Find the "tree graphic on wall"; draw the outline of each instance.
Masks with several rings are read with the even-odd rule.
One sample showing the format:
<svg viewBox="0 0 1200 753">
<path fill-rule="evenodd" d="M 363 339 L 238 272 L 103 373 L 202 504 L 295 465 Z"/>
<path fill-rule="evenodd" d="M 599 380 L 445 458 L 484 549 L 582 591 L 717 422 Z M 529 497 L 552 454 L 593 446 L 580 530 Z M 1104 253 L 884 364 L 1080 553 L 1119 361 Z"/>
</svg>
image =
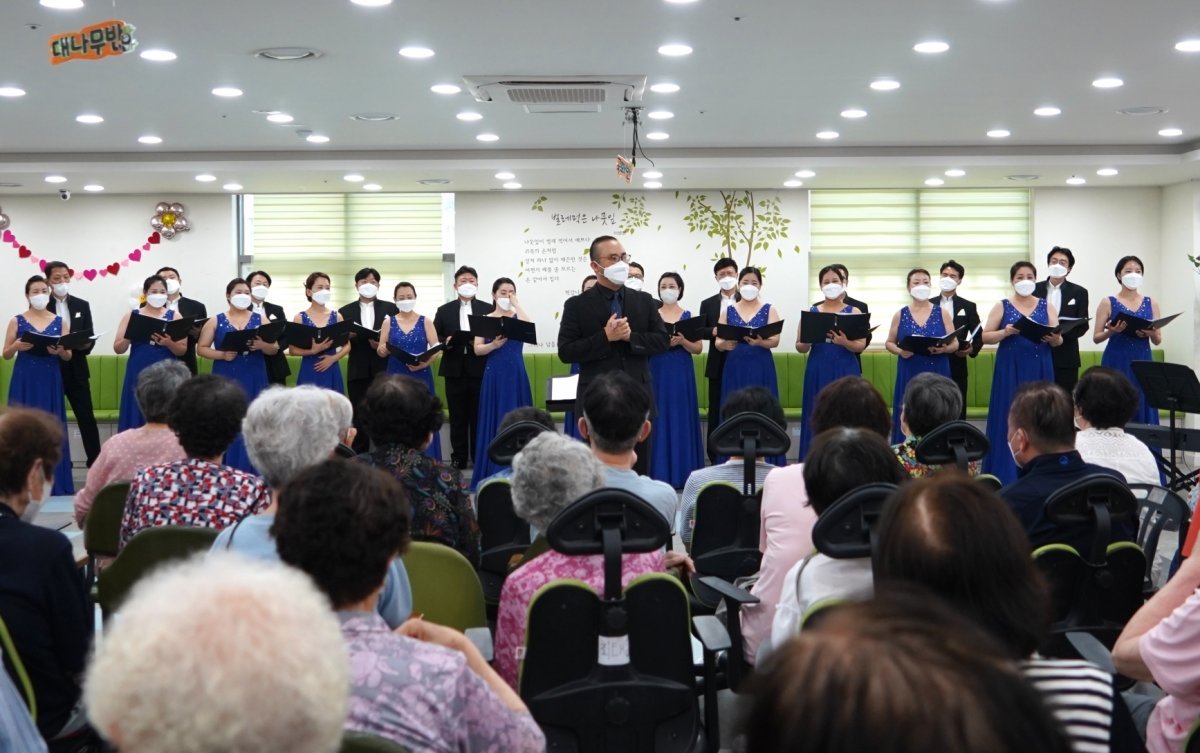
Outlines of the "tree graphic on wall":
<svg viewBox="0 0 1200 753">
<path fill-rule="evenodd" d="M 787 240 L 791 220 L 783 216 L 780 196 L 776 195 L 769 198 L 756 199 L 753 191 L 721 190 L 718 195 L 710 197 L 707 193 L 685 194 L 689 212 L 683 218 L 691 233 L 702 233 L 720 242 L 722 250 L 713 252 L 712 260 L 727 256 L 735 259 L 744 251 L 744 266 L 751 266 L 755 252 L 769 252 L 773 247 L 777 256 L 782 259 L 784 252 L 777 242 Z M 800 245 L 794 245 L 793 253 L 801 253 Z M 700 250 L 705 243 L 696 243 L 696 249 Z M 676 199 L 681 196 L 677 190 Z"/>
</svg>

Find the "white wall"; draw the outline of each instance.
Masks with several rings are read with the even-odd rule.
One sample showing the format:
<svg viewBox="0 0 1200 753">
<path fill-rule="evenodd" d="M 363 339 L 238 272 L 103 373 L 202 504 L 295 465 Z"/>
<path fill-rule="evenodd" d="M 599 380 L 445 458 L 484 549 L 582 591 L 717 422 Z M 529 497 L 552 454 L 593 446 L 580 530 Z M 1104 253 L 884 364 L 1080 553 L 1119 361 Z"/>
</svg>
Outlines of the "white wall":
<svg viewBox="0 0 1200 753">
<path fill-rule="evenodd" d="M 1181 310 L 1190 311 L 1171 324 L 1164 332 L 1164 340 L 1170 334 L 1167 356 L 1170 361 L 1187 364 L 1193 368 L 1200 364 L 1196 357 L 1196 336 L 1199 331 L 1196 320 L 1200 314 L 1195 305 L 1200 287 L 1200 277 L 1186 257 L 1200 251 L 1200 184 L 1184 183 L 1163 189 L 1161 216 L 1162 231 L 1160 264 L 1163 268 L 1162 291 L 1167 305 L 1159 304 L 1165 314 Z"/>
<path fill-rule="evenodd" d="M 17 196 L 3 198 L 2 211 L 10 217 L 12 234 L 32 252 L 32 258 L 21 259 L 11 244 L 0 244 L 0 303 L 0 318 L 6 323 L 9 317 L 25 310 L 24 281 L 41 270 L 30 259 L 63 260 L 77 271 L 102 267 L 121 260 L 130 261 L 117 275 L 72 281 L 72 293 L 90 302 L 96 331 L 105 333 L 97 343 L 96 353 L 111 353 L 114 330 L 127 308 L 131 289 L 140 291 L 143 280 L 162 266 L 176 267 L 182 276 L 184 295 L 204 302 L 211 309 L 223 302 L 225 285 L 237 272 L 236 241 L 232 197 L 221 195 L 135 195 L 93 196 L 79 192 L 67 203 L 55 196 Z M 127 259 L 130 253 L 141 248 L 152 231 L 149 222 L 159 201 L 183 202 L 192 230 L 153 246 L 136 263 Z"/>
</svg>

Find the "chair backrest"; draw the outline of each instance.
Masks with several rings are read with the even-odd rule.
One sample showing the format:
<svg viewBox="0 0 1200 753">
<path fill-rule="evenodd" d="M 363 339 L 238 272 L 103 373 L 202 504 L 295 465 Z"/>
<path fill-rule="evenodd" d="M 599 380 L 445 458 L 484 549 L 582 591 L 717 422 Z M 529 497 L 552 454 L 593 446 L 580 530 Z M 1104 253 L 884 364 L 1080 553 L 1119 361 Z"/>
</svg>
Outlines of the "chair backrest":
<svg viewBox="0 0 1200 753">
<path fill-rule="evenodd" d="M 691 542 L 691 555 L 698 574 L 717 576 L 729 581 L 758 572 L 762 554 L 759 548 L 761 493 L 746 497 L 735 485 L 722 481 L 705 483 L 698 492 L 694 511 L 695 521 Z"/>
<path fill-rule="evenodd" d="M 415 614 L 422 614 L 430 621 L 464 631 L 469 628 L 487 626 L 483 593 L 479 578 L 471 564 L 461 553 L 445 545 L 429 542 L 412 542 L 407 553 L 402 558 L 410 581 L 413 597 L 413 610 Z"/>
<path fill-rule="evenodd" d="M 37 702 L 32 683 L 25 667 L 17 651 L 6 624 L 1 616 L 0 619 L 0 658 L 6 657 L 13 668 L 31 717 L 36 724 L 37 716 Z M 0 671 L 3 671 L 2 665 Z"/>
<path fill-rule="evenodd" d="M 489 459 L 494 463 L 501 466 L 511 466 L 513 459 L 524 447 L 528 442 L 541 433 L 550 430 L 538 423 L 530 421 L 521 421 L 498 433 L 490 443 L 487 450 Z"/>
<path fill-rule="evenodd" d="M 974 477 L 976 481 L 984 485 L 992 491 L 998 492 L 1003 486 L 1003 484 L 999 478 L 992 474 L 980 474 Z"/>
<path fill-rule="evenodd" d="M 1177 541 L 1180 547 L 1186 539 L 1190 523 L 1191 511 L 1184 499 L 1175 492 L 1158 485 L 1142 484 L 1128 484 L 1129 488 L 1136 499 L 1138 507 L 1137 512 L 1138 525 L 1137 542 L 1144 553 L 1147 561 L 1145 583 L 1147 588 L 1152 588 L 1152 570 L 1162 531 L 1178 531 Z"/>
<path fill-rule="evenodd" d="M 894 484 L 875 483 L 859 487 L 842 496 L 820 515 L 814 527 L 812 538 L 817 551 L 834 559 L 850 559 L 871 557 L 876 526 L 887 501 L 897 488 Z"/>
<path fill-rule="evenodd" d="M 386 739 L 361 733 L 348 732 L 344 734 L 338 753 L 407 753 L 407 748 Z"/>
<path fill-rule="evenodd" d="M 744 480 L 743 493 L 748 496 L 756 492 L 755 462 L 758 458 L 787 454 L 791 441 L 786 429 L 759 413 L 743 412 L 728 418 L 715 428 L 709 436 L 709 449 L 714 455 L 739 456 L 743 458 L 744 470 Z"/>
<path fill-rule="evenodd" d="M 1083 630 L 1109 643 L 1144 602 L 1142 585 L 1146 557 L 1135 542 L 1116 542 L 1106 547 L 1101 563 L 1089 563 L 1071 546 L 1064 544 L 1052 544 L 1040 547 L 1033 552 L 1035 563 L 1051 586 L 1052 631 L 1058 633 L 1070 630 Z"/>
<path fill-rule="evenodd" d="M 83 533 L 84 547 L 90 557 L 116 557 L 120 548 L 120 527 L 131 482 L 115 482 L 106 486 L 97 493 L 86 519 Z"/>
<path fill-rule="evenodd" d="M 1099 565 L 1103 563 L 1106 548 L 1110 542 L 1112 523 L 1118 521 L 1133 520 L 1137 509 L 1137 501 L 1127 485 L 1122 481 L 1111 475 L 1097 473 L 1088 475 L 1057 490 L 1046 499 L 1045 512 L 1050 521 L 1059 524 L 1091 524 L 1093 528 L 1093 537 L 1091 549 L 1087 554 L 1089 565 Z"/>
<path fill-rule="evenodd" d="M 970 462 L 982 459 L 989 451 L 989 441 L 982 431 L 967 421 L 952 421 L 936 428 L 921 438 L 914 449 L 917 461 L 925 465 L 939 466 L 952 464 L 964 471 L 968 471 Z"/>
<path fill-rule="evenodd" d="M 163 526 L 145 529 L 134 536 L 124 547 L 113 562 L 98 575 L 97 582 L 97 600 L 105 619 L 115 612 L 137 582 L 159 566 L 210 549 L 219 532 L 215 529 L 183 526 Z"/>
<path fill-rule="evenodd" d="M 514 512 L 511 490 L 511 483 L 508 479 L 496 478 L 487 481 L 479 487 L 476 493 L 477 518 L 481 534 L 481 559 L 480 570 L 502 576 L 508 573 L 509 561 L 526 550 L 531 541 L 529 525 Z"/>
</svg>

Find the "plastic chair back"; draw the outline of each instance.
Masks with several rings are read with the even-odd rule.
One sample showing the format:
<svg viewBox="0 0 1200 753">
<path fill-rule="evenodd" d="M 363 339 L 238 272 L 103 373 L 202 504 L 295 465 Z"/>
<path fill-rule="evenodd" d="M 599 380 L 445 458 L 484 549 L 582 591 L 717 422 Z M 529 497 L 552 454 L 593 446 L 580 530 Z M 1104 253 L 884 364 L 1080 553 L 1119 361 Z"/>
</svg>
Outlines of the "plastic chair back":
<svg viewBox="0 0 1200 753">
<path fill-rule="evenodd" d="M 1127 485 L 1113 476 L 1098 473 L 1086 476 L 1057 490 L 1046 499 L 1045 512 L 1051 522 L 1070 525 L 1089 524 L 1093 525 L 1093 537 L 1091 549 L 1087 556 L 1088 563 L 1094 566 L 1103 564 L 1106 550 L 1110 541 L 1113 521 L 1133 520 L 1137 509 L 1137 501 Z"/>
<path fill-rule="evenodd" d="M 1137 500 L 1138 508 L 1137 513 L 1138 525 L 1137 542 L 1146 556 L 1147 564 L 1144 581 L 1144 590 L 1148 593 L 1153 591 L 1152 569 L 1163 530 L 1178 532 L 1178 543 L 1181 547 L 1187 537 L 1191 515 L 1191 511 L 1184 499 L 1176 493 L 1158 485 L 1140 484 L 1130 484 L 1129 488 Z"/>
<path fill-rule="evenodd" d="M 875 528 L 888 500 L 897 488 L 894 484 L 875 483 L 859 487 L 842 496 L 820 515 L 814 527 L 812 538 L 817 551 L 834 559 L 871 558 Z"/>
<path fill-rule="evenodd" d="M 164 526 L 145 529 L 133 537 L 120 552 L 114 561 L 99 574 L 97 580 L 97 600 L 105 620 L 115 612 L 138 581 L 158 567 L 169 562 L 186 558 L 193 554 L 209 550 L 218 534 L 217 530 L 210 528 L 179 526 Z"/>
<path fill-rule="evenodd" d="M 530 421 L 523 421 L 512 425 L 496 435 L 488 446 L 488 457 L 494 463 L 501 466 L 511 466 L 513 459 L 524 447 L 528 442 L 541 433 L 551 430 L 538 423 Z"/>
<path fill-rule="evenodd" d="M 983 459 L 989 449 L 989 441 L 982 431 L 967 421 L 952 421 L 938 427 L 921 438 L 914 449 L 917 461 L 923 464 L 935 466 L 954 465 L 966 472 L 969 468 L 969 462 Z"/>
<path fill-rule="evenodd" d="M 470 563 L 461 553 L 447 546 L 430 542 L 412 542 L 407 553 L 402 558 L 411 583 L 414 614 L 423 614 L 429 621 L 464 631 L 470 628 L 483 627 L 487 624 L 483 593 L 479 578 Z"/>
<path fill-rule="evenodd" d="M 728 581 L 758 572 L 762 554 L 759 549 L 761 493 L 747 497 L 733 484 L 721 481 L 704 484 L 698 493 L 695 508 L 695 526 L 692 533 L 691 554 L 698 575 L 714 575 Z"/>
<path fill-rule="evenodd" d="M 85 582 L 89 590 L 95 582 L 99 559 L 116 557 L 120 549 L 120 528 L 131 482 L 118 482 L 109 485 L 100 490 L 94 498 L 92 506 L 84 522 L 83 539 L 88 558 L 85 570 Z"/>
</svg>

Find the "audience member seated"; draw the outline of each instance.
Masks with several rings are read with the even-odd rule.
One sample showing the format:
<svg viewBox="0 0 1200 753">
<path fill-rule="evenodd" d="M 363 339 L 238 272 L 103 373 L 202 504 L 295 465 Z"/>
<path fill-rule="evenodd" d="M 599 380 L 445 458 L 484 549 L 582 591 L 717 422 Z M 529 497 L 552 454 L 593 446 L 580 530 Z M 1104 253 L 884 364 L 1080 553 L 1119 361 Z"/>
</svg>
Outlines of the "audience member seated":
<svg viewBox="0 0 1200 753">
<path fill-rule="evenodd" d="M 1058 489 L 1092 474 L 1106 474 L 1124 482 L 1124 477 L 1116 470 L 1085 462 L 1074 447 L 1075 431 L 1071 398 L 1061 387 L 1049 382 L 1039 381 L 1021 385 L 1014 396 L 1008 415 L 1008 444 L 1019 470 L 1019 479 L 1000 490 L 1000 496 L 1008 503 L 1025 530 L 1034 548 L 1053 543 L 1068 544 L 1084 555 L 1091 550 L 1092 525 L 1085 523 L 1060 525 L 1051 522 L 1045 512 L 1045 501 Z M 1130 523 L 1113 523 L 1111 541 L 1132 540 L 1135 532 Z"/>
<path fill-rule="evenodd" d="M 335 451 L 337 456 L 345 458 L 353 458 L 358 454 L 351 448 L 359 430 L 353 424 L 353 405 L 347 396 L 340 391 L 326 390 L 326 395 L 329 399 L 335 420 L 339 444 Z"/>
<path fill-rule="evenodd" d="M 584 395 L 583 404 L 584 415 L 579 420 L 580 437 L 590 445 L 597 459 L 606 466 L 606 487 L 630 490 L 660 512 L 668 522 L 673 533 L 677 528 L 678 495 L 670 484 L 640 475 L 633 469 L 636 459 L 635 447 L 649 436 L 652 426 L 650 421 L 651 397 L 647 389 L 624 372 L 614 371 L 600 375 L 590 383 Z"/>
<path fill-rule="evenodd" d="M 1075 447 L 1084 461 L 1117 470 L 1131 483 L 1160 485 L 1161 479 L 1155 456 L 1141 440 L 1125 432 L 1123 427 L 1132 420 L 1138 409 L 1140 395 L 1128 378 L 1118 370 L 1097 366 L 1088 369 L 1081 377 L 1074 390 L 1075 424 L 1080 429 L 1075 438 Z"/>
<path fill-rule="evenodd" d="M 371 440 L 371 452 L 359 455 L 356 459 L 389 473 L 404 486 L 411 509 L 412 536 L 414 540 L 443 544 L 462 553 L 475 568 L 480 562 L 480 533 L 467 486 L 460 471 L 423 453 L 443 422 L 442 402 L 421 382 L 409 376 L 382 374 L 376 377 L 364 398 L 360 413 Z"/>
<path fill-rule="evenodd" d="M 535 423 L 552 432 L 557 430 L 552 416 L 545 410 L 530 406 L 524 406 L 513 409 L 504 415 L 495 433 L 498 435 L 517 423 Z M 476 485 L 476 490 L 483 484 L 492 479 L 511 478 L 512 474 L 512 468 L 506 465 Z"/>
<path fill-rule="evenodd" d="M 741 625 L 745 642 L 745 659 L 753 663 L 761 645 L 768 642 L 786 573 L 814 550 L 811 535 L 817 514 L 808 503 L 804 483 L 804 464 L 776 468 L 765 478 L 761 508 L 760 549 L 763 555 L 757 580 L 750 592 L 760 599 L 759 603 L 743 605 L 741 613 Z M 888 440 L 891 432 L 891 418 L 883 398 L 870 382 L 860 377 L 844 377 L 832 382 L 819 392 L 810 419 L 813 436 L 838 427 L 865 429 Z"/>
<path fill-rule="evenodd" d="M 959 613 L 990 633 L 1008 658 L 1016 662 L 1068 734 L 1076 753 L 1140 750 L 1141 740 L 1124 701 L 1114 688 L 1111 675 L 1086 661 L 1042 659 L 1034 653 L 1047 637 L 1049 602 L 1048 588 L 1029 555 L 1029 540 L 1005 503 L 981 484 L 957 474 L 913 483 L 898 490 L 881 519 L 877 547 L 873 558 L 877 592 L 883 593 L 897 584 L 914 584 L 928 588 Z"/>
<path fill-rule="evenodd" d="M 296 474 L 333 456 L 343 435 L 334 431 L 344 417 L 340 415 L 341 397 L 348 408 L 350 402 L 345 397 L 314 385 L 305 385 L 291 389 L 274 387 L 260 394 L 250 406 L 243 423 L 243 435 L 250 459 L 270 488 L 272 502 L 260 513 L 248 517 L 220 532 L 211 550 L 213 554 L 229 550 L 259 560 L 277 563 L 278 555 L 275 542 L 270 533 L 279 504 L 280 491 Z M 378 612 L 392 628 L 398 627 L 410 616 L 412 601 L 411 587 L 404 565 L 398 557 L 391 561 L 377 608 Z"/>
<path fill-rule="evenodd" d="M 818 517 L 842 496 L 861 486 L 876 483 L 900 484 L 909 478 L 885 439 L 864 429 L 831 429 L 817 436 L 804 462 L 804 480 L 809 504 Z M 777 648 L 801 630 L 801 621 L 810 607 L 823 602 L 866 599 L 872 597 L 873 585 L 870 558 L 834 559 L 814 550 L 797 563 L 785 576 L 771 632 L 771 645 Z"/>
<path fill-rule="evenodd" d="M 45 740 L 41 736 L 31 716 L 24 698 L 14 685 L 7 672 L 0 672 L 0 750 L 27 753 L 46 753 L 47 747 Z M 0 649 L 0 659 L 4 658 Z"/>
<path fill-rule="evenodd" d="M 455 630 L 413 617 L 393 633 L 375 610 L 389 562 L 407 549 L 410 527 L 403 487 L 388 475 L 361 464 L 334 459 L 300 472 L 283 491 L 273 530 L 281 559 L 307 573 L 328 598 L 336 611 L 350 656 L 351 675 L 348 729 L 390 739 L 415 753 L 439 751 L 542 751 L 545 739 L 518 695 L 492 669 L 471 642 Z"/>
<path fill-rule="evenodd" d="M 170 525 L 214 528 L 219 531 L 265 508 L 270 502 L 269 490 L 263 478 L 221 464 L 223 455 L 240 431 L 247 404 L 245 393 L 237 383 L 216 375 L 199 375 L 180 385 L 171 404 L 168 422 L 188 459 L 146 468 L 133 477 L 121 526 L 121 547 L 139 532 L 147 528 Z"/>
<path fill-rule="evenodd" d="M 687 479 L 682 492 L 681 515 L 682 526 L 680 532 L 684 544 L 690 547 L 694 524 L 695 507 L 700 490 L 705 484 L 718 481 L 731 483 L 741 491 L 744 483 L 744 462 L 742 456 L 731 456 L 725 463 L 698 469 L 692 472 Z M 765 388 L 755 386 L 737 390 L 728 396 L 721 408 L 722 422 L 738 414 L 747 412 L 760 414 L 773 421 L 786 431 L 787 421 L 781 406 L 775 395 Z M 761 489 L 766 477 L 776 466 L 760 459 L 755 462 L 756 487 Z"/>
<path fill-rule="evenodd" d="M 1017 673 L 990 636 L 928 594 L 903 592 L 881 595 L 873 601 L 833 607 L 816 626 L 794 638 L 773 655 L 754 682 L 743 724 L 749 753 L 865 753 L 870 750 L 891 753 L 975 752 L 1004 753 L 1069 753 L 1070 747 L 1036 692 Z"/>
<path fill-rule="evenodd" d="M 1191 730 L 1200 718 L 1200 615 L 1200 555 L 1186 558 L 1172 579 L 1132 617 L 1113 647 L 1113 660 L 1121 675 L 1137 680 L 1155 683 L 1167 694 L 1152 707 L 1146 729 L 1146 746 L 1149 753 L 1183 753 Z"/>
<path fill-rule="evenodd" d="M 51 491 L 54 469 L 60 458 L 63 436 L 61 424 L 49 414 L 38 410 L 13 408 L 0 415 L 0 613 L 31 682 L 37 706 L 37 727 L 47 741 L 83 728 L 84 716 L 76 707 L 82 692 L 77 679 L 83 672 L 92 635 L 93 619 L 82 580 L 75 564 L 71 543 L 60 531 L 31 525 Z M 10 664 L 4 663 L 15 684 L 21 683 Z"/>
<path fill-rule="evenodd" d="M 174 358 L 150 366 L 139 374 L 135 390 L 137 403 L 146 421 L 145 425 L 116 434 L 105 441 L 95 462 L 88 471 L 85 485 L 74 497 L 74 514 L 77 525 L 83 528 L 95 497 L 104 487 L 113 483 L 130 481 L 141 470 L 148 467 L 183 460 L 186 456 L 175 434 L 167 425 L 172 398 L 179 387 L 192 376 L 186 365 Z"/>
<path fill-rule="evenodd" d="M 273 750 L 294 753 L 335 753 L 340 745 L 348 698 L 348 667 L 346 649 L 326 599 L 303 574 L 277 564 L 269 565 L 227 554 L 206 560 L 196 558 L 158 571 L 139 584 L 111 622 L 88 669 L 85 696 L 89 715 L 101 733 L 123 753 L 260 753 Z"/>
<path fill-rule="evenodd" d="M 913 377 L 906 387 L 903 397 L 900 422 L 901 429 L 907 438 L 904 442 L 893 446 L 896 456 L 912 478 L 920 478 L 940 470 L 941 466 L 928 466 L 917 461 L 916 446 L 925 435 L 944 424 L 959 420 L 962 408 L 962 395 L 957 385 L 946 377 L 930 372 L 924 372 Z M 980 461 L 971 461 L 970 474 L 975 475 L 979 474 Z"/>
</svg>

